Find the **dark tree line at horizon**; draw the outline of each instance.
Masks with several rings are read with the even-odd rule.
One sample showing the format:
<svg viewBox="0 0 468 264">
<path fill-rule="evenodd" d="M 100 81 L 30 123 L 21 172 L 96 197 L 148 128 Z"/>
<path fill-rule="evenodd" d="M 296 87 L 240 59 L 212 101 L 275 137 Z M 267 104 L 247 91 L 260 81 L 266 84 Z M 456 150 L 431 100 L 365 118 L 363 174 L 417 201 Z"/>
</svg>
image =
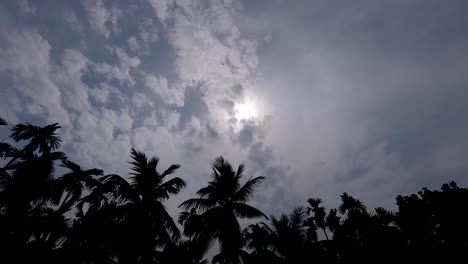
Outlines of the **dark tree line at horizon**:
<svg viewBox="0 0 468 264">
<path fill-rule="evenodd" d="M 211 178 L 207 185 L 196 192 L 196 196 L 178 206 L 183 210 L 177 220 L 173 219 L 164 206 L 164 202 L 181 191 L 186 185 L 185 180 L 173 176 L 181 165 L 174 164 L 162 172 L 158 170 L 159 159 L 132 149 L 130 155 L 132 168 L 128 177 L 111 174 L 105 174 L 103 170 L 83 168 L 70 160 L 60 150 L 61 141 L 57 131 L 60 127 L 57 123 L 41 127 L 27 123 L 13 126 L 10 138 L 24 145 L 18 148 L 1 140 L 0 148 L 0 263 L 71 263 L 75 264 L 140 263 L 178 263 L 185 264 L 218 263 L 224 264 L 245 263 L 295 264 L 300 263 L 421 263 L 425 262 L 468 263 L 468 189 L 457 186 L 455 182 L 444 184 L 440 190 L 423 189 L 416 194 L 396 197 L 397 211 L 392 211 L 379 207 L 371 211 L 359 200 L 345 193 L 341 194 L 341 204 L 338 208 L 327 210 L 319 198 L 309 198 L 306 206 L 299 206 L 280 216 L 270 216 L 247 204 L 265 177 L 252 177 L 245 180 L 243 164 L 235 168 L 222 157 L 217 157 L 212 165 Z M 244 228 L 239 223 L 239 219 L 257 219 L 257 222 Z M 208 260 L 206 254 L 216 243 L 218 247 L 214 257 Z M 57 164 L 65 169 L 64 175 L 56 175 Z M 0 125 L 7 125 L 6 121 L 0 117 Z"/>
</svg>

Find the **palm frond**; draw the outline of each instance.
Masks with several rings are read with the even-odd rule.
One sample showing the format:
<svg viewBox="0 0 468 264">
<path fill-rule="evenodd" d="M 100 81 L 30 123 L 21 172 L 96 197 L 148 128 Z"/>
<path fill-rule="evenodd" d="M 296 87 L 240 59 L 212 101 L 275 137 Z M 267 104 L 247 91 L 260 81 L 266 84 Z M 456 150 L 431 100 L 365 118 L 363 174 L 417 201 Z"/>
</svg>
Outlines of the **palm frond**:
<svg viewBox="0 0 468 264">
<path fill-rule="evenodd" d="M 345 192 L 341 195 L 342 203 L 339 207 L 339 209 L 340 213 L 344 213 L 351 210 L 358 211 L 363 211 L 363 213 L 366 209 L 365 205 L 360 201 L 361 200 L 356 199 Z"/>
<path fill-rule="evenodd" d="M 100 178 L 100 185 L 93 191 L 95 192 L 104 194 L 109 193 L 114 200 L 119 203 L 125 201 L 135 201 L 139 199 L 137 195 L 132 187 L 129 182 L 122 177 L 118 175 L 114 174 L 110 174 Z"/>
<path fill-rule="evenodd" d="M 256 218 L 263 217 L 267 219 L 269 217 L 259 210 L 249 205 L 242 203 L 233 203 L 232 205 L 235 215 L 242 218 Z"/>
<path fill-rule="evenodd" d="M 312 208 L 316 208 L 319 207 L 322 202 L 323 201 L 319 198 L 309 198 L 307 201 Z"/>
<path fill-rule="evenodd" d="M 196 194 L 200 196 L 200 198 L 204 198 L 204 197 L 208 196 L 214 192 L 215 192 L 215 187 L 213 185 L 209 184 L 209 185 L 198 190 Z"/>
<path fill-rule="evenodd" d="M 134 172 L 130 173 L 133 175 L 139 175 L 144 174 L 147 169 L 148 165 L 148 160 L 147 156 L 143 153 L 138 151 L 133 148 L 132 147 L 130 156 L 132 160 L 132 161 L 128 162 L 134 166 L 130 169 Z"/>
<path fill-rule="evenodd" d="M 179 224 L 183 225 L 188 218 L 192 215 L 191 212 L 188 211 L 184 211 L 180 213 L 178 218 L 178 222 Z"/>
<path fill-rule="evenodd" d="M 229 177 L 234 177 L 235 175 L 232 165 L 226 160 L 221 156 L 220 156 L 216 158 L 213 164 L 213 169 L 217 172 L 218 172 L 220 176 Z"/>
<path fill-rule="evenodd" d="M 182 166 L 178 165 L 180 164 L 174 164 L 172 165 L 160 175 L 162 176 L 160 177 L 164 178 L 164 177 L 173 173 Z"/>
<path fill-rule="evenodd" d="M 47 158 L 50 160 L 54 161 L 55 160 L 62 160 L 66 158 L 66 154 L 63 152 L 59 151 L 55 151 L 48 154 Z"/>
<path fill-rule="evenodd" d="M 172 239 L 177 240 L 180 238 L 180 231 L 172 218 L 161 203 L 157 202 L 159 203 L 155 203 L 155 210 L 153 211 L 157 212 L 158 216 L 158 217 L 162 222 L 164 226 L 172 235 Z"/>
<path fill-rule="evenodd" d="M 243 177 L 243 174 L 245 170 L 245 166 L 242 162 L 238 167 L 236 174 L 236 178 L 239 179 Z"/>
<path fill-rule="evenodd" d="M 160 198 L 164 199 L 168 199 L 171 195 L 175 195 L 179 193 L 186 185 L 186 182 L 180 178 L 178 176 L 167 181 L 160 185 L 159 189 L 159 193 Z"/>
<path fill-rule="evenodd" d="M 179 205 L 179 208 L 183 208 L 185 210 L 191 209 L 192 208 L 196 208 L 194 209 L 199 210 L 203 211 L 208 209 L 216 205 L 216 202 L 210 199 L 202 198 L 193 198 L 185 201 Z"/>
<path fill-rule="evenodd" d="M 20 124 L 13 126 L 12 131 L 11 138 L 18 142 L 24 140 L 29 140 L 29 143 L 24 147 L 29 150 L 34 150 L 38 149 L 42 152 L 49 150 L 54 150 L 60 147 L 61 140 L 56 133 L 57 129 L 61 128 L 58 123 L 47 125 L 43 127 L 35 126 L 29 123 L 24 124 Z"/>
<path fill-rule="evenodd" d="M 247 181 L 234 195 L 233 197 L 233 201 L 238 202 L 247 202 L 251 197 L 252 196 L 255 189 L 265 178 L 266 177 L 260 176 L 258 177 L 252 178 Z"/>
</svg>

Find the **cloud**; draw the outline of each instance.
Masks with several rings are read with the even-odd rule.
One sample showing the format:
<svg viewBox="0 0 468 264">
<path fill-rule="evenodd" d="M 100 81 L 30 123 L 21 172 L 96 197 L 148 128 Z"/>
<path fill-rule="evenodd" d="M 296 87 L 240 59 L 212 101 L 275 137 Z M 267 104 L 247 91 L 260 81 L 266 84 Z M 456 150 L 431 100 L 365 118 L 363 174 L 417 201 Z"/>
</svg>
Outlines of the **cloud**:
<svg viewBox="0 0 468 264">
<path fill-rule="evenodd" d="M 155 42 L 159 40 L 159 30 L 157 26 L 151 18 L 146 17 L 141 20 L 141 21 L 138 27 L 138 33 L 140 38 L 145 42 Z"/>
<path fill-rule="evenodd" d="M 138 44 L 138 40 L 133 36 L 129 38 L 126 42 L 128 46 L 128 47 L 132 52 L 136 52 L 140 49 L 140 45 Z"/>
<path fill-rule="evenodd" d="M 118 64 L 102 63 L 95 63 L 94 67 L 97 72 L 104 75 L 108 80 L 118 80 L 122 84 L 125 82 L 133 86 L 135 82 L 132 72 L 137 69 L 141 62 L 138 57 L 132 57 L 127 54 L 123 49 L 119 48 L 110 48 L 112 54 L 115 54 L 119 62 Z"/>
<path fill-rule="evenodd" d="M 81 34 L 83 33 L 83 26 L 80 22 L 76 14 L 76 12 L 72 11 L 68 11 L 64 13 L 64 17 L 65 21 L 69 24 L 72 29 Z"/>
<path fill-rule="evenodd" d="M 19 0 L 18 3 L 20 7 L 20 9 L 23 13 L 30 14 L 35 14 L 37 9 L 30 4 L 28 0 Z"/>
<path fill-rule="evenodd" d="M 123 16 L 123 12 L 119 9 L 115 7 L 108 9 L 105 7 L 102 0 L 98 0 L 94 1 L 90 0 L 86 0 L 83 4 L 88 16 L 88 21 L 92 29 L 109 39 L 111 32 L 118 33 L 120 30 L 118 20 Z"/>
<path fill-rule="evenodd" d="M 468 144 L 465 139 L 468 126 L 465 120 L 468 74 L 466 70 L 468 35 L 464 27 L 466 20 L 462 8 L 453 3 L 427 5 L 423 1 L 376 3 L 367 0 L 338 4 L 332 1 L 196 1 L 107 2 L 101 1 L 84 1 L 84 10 L 72 4 L 65 7 L 44 3 L 25 21 L 12 18 L 24 15 L 17 5 L 0 4 L 0 79 L 3 83 L 0 110 L 10 120 L 38 122 L 60 122 L 63 126 L 64 148 L 78 163 L 128 175 L 128 150 L 134 146 L 150 155 L 160 155 L 163 164 L 182 163 L 179 175 L 189 181 L 189 188 L 169 202 L 168 208 L 189 197 L 209 179 L 209 165 L 216 156 L 223 155 L 235 164 L 246 161 L 249 176 L 263 175 L 267 177 L 253 203 L 273 213 L 303 203 L 308 196 L 321 197 L 331 205 L 338 203 L 338 194 L 346 190 L 367 202 L 369 206 L 391 204 L 396 193 L 416 191 L 422 185 L 434 186 L 450 179 L 468 183 L 461 175 L 467 169 L 463 160 Z M 246 101 L 255 105 L 257 116 L 252 120 L 236 120 L 234 109 Z M 61 15 L 43 20 L 43 10 L 56 10 Z"/>
<path fill-rule="evenodd" d="M 50 44 L 38 33 L 34 31 L 10 29 L 4 30 L 0 34 L 0 71 L 9 73 L 16 88 L 17 93 L 22 95 L 27 100 L 23 111 L 32 114 L 43 114 L 49 122 L 55 122 L 59 120 L 66 126 L 70 121 L 67 114 L 62 105 L 61 92 L 50 77 L 51 71 L 50 56 Z"/>
<path fill-rule="evenodd" d="M 170 105 L 183 106 L 184 102 L 184 93 L 180 88 L 176 87 L 170 87 L 166 78 L 161 76 L 157 77 L 152 75 L 148 75 L 145 79 L 145 85 L 152 91 L 160 96 L 163 103 Z"/>
<path fill-rule="evenodd" d="M 466 73 L 459 60 L 468 56 L 460 47 L 468 40 L 467 33 L 441 34 L 441 28 L 456 28 L 462 20 L 454 17 L 449 19 L 441 14 L 456 13 L 454 6 L 445 6 L 434 14 L 422 2 L 414 1 L 411 7 L 422 11 L 415 17 L 413 12 L 405 13 L 406 4 L 385 5 L 371 4 L 366 1 L 337 7 L 324 1 L 317 1 L 312 3 L 278 4 L 262 10 L 255 18 L 245 25 L 266 25 L 258 28 L 244 30 L 256 30 L 258 37 L 272 31 L 272 41 L 259 47 L 262 51 L 258 69 L 265 77 L 258 82 L 257 96 L 267 102 L 267 112 L 273 113 L 271 128 L 265 139 L 281 154 L 286 164 L 293 164 L 289 177 L 293 179 L 291 189 L 301 194 L 303 200 L 310 194 L 324 198 L 332 204 L 337 203 L 336 194 L 347 190 L 368 202 L 371 207 L 391 203 L 397 193 L 415 191 L 423 185 L 437 186 L 447 178 L 428 179 L 444 161 L 432 162 L 423 161 L 428 153 L 438 153 L 439 143 L 448 141 L 453 131 L 464 131 L 467 123 L 456 117 L 463 110 L 459 98 L 466 98 Z M 313 16 L 305 15 L 303 10 L 314 10 L 322 15 Z M 434 15 L 439 26 L 424 23 Z M 457 173 L 451 172 L 452 176 L 463 171 L 459 166 Z M 462 145 L 463 140 L 456 140 Z"/>
<path fill-rule="evenodd" d="M 154 12 L 163 25 L 170 16 L 170 9 L 174 7 L 174 1 L 172 0 L 149 0 L 149 2 L 152 7 L 154 11 Z"/>
<path fill-rule="evenodd" d="M 63 52 L 61 64 L 62 67 L 60 71 L 54 74 L 54 78 L 58 86 L 63 87 L 62 92 L 63 101 L 67 108 L 71 109 L 78 112 L 86 110 L 90 108 L 88 97 L 88 87 L 82 83 L 81 79 L 84 73 L 87 71 L 90 64 L 87 58 L 77 50 L 68 49 Z"/>
</svg>

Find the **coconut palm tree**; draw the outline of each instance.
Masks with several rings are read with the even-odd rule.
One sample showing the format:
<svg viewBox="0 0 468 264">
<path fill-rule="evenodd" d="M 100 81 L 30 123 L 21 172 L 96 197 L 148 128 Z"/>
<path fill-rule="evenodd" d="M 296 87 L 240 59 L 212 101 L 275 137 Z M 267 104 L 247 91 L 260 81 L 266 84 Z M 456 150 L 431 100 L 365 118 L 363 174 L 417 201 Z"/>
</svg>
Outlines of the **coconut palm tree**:
<svg viewBox="0 0 468 264">
<path fill-rule="evenodd" d="M 256 188 L 264 179 L 263 176 L 251 178 L 243 185 L 240 184 L 243 177 L 245 168 L 243 164 L 239 165 L 237 171 L 233 169 L 232 165 L 222 157 L 218 157 L 213 164 L 212 169 L 213 170 L 212 179 L 207 186 L 197 191 L 198 198 L 193 198 L 184 202 L 179 206 L 186 210 L 194 208 L 200 215 L 203 222 L 203 226 L 196 234 L 195 238 L 207 251 L 216 238 L 220 244 L 220 253 L 213 258 L 213 263 L 240 263 L 248 254 L 242 250 L 243 240 L 238 218 L 254 218 L 263 217 L 267 218 L 267 216 L 257 209 L 247 204 L 253 195 Z"/>
<path fill-rule="evenodd" d="M 178 194 L 186 185 L 185 181 L 178 177 L 173 178 L 165 181 L 166 177 L 174 173 L 181 166 L 177 164 L 172 165 L 162 173 L 157 172 L 157 166 L 159 162 L 159 158 L 155 157 L 148 159 L 144 153 L 132 149 L 131 154 L 132 161 L 129 163 L 133 165 L 130 181 L 135 194 L 138 198 L 137 203 L 145 210 L 151 213 L 151 217 L 157 217 L 159 224 L 162 224 L 171 234 L 173 239 L 177 239 L 180 237 L 180 233 L 174 221 L 164 207 L 163 202 L 170 198 L 170 196 Z"/>
<path fill-rule="evenodd" d="M 246 228 L 243 232 L 244 236 L 246 239 L 246 248 L 251 251 L 249 261 L 248 263 L 275 263 L 279 264 L 283 260 L 274 252 L 275 244 L 273 232 L 274 232 L 268 225 L 263 222 L 253 224 Z"/>
<path fill-rule="evenodd" d="M 271 216 L 272 235 L 271 240 L 273 244 L 273 247 L 278 254 L 283 258 L 284 263 L 302 263 L 305 261 L 306 249 L 306 229 L 304 225 L 306 213 L 305 209 L 302 207 L 297 207 L 289 214 L 283 214 L 278 218 Z"/>
<path fill-rule="evenodd" d="M 97 182 L 91 179 L 90 183 L 97 185 L 90 194 L 81 199 L 77 205 L 79 214 L 85 219 L 90 215 L 99 214 L 104 208 L 107 212 L 107 218 L 113 218 L 119 235 L 113 241 L 117 257 L 124 263 L 130 262 L 135 263 L 153 263 L 158 256 L 158 247 L 165 247 L 177 242 L 180 237 L 180 231 L 162 203 L 177 193 L 187 184 L 179 176 L 166 180 L 168 176 L 174 173 L 180 166 L 176 164 L 172 165 L 162 173 L 158 173 L 157 166 L 160 160 L 155 157 L 149 158 L 143 153 L 132 149 L 130 153 L 132 170 L 128 181 L 121 176 L 113 174 L 100 177 Z M 91 229 L 100 231 L 99 223 L 91 225 Z M 91 175 L 99 171 L 90 171 Z M 84 206 L 88 208 L 84 213 Z"/>
</svg>

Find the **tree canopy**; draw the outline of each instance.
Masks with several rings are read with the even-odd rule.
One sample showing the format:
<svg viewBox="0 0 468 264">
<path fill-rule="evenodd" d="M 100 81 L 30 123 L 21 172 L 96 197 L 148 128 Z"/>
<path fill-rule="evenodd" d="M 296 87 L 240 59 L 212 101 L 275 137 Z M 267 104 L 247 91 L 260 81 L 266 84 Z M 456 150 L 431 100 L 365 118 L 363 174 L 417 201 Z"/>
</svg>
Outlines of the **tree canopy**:
<svg viewBox="0 0 468 264">
<path fill-rule="evenodd" d="M 267 215 L 249 203 L 267 176 L 246 177 L 244 164 L 235 167 L 223 157 L 217 157 L 211 167 L 210 180 L 189 199 L 180 204 L 181 212 L 176 222 L 168 211 L 164 203 L 171 197 L 177 195 L 187 186 L 183 177 L 176 176 L 180 165 L 175 164 L 162 171 L 158 169 L 159 157 L 150 157 L 134 148 L 130 150 L 131 170 L 127 176 L 108 174 L 97 168 L 84 168 L 71 160 L 62 152 L 57 123 L 41 127 L 26 123 L 13 126 L 11 135 L 14 145 L 1 140 L 0 147 L 0 258 L 2 263 L 69 263 L 84 264 L 107 263 L 179 263 L 183 264 L 218 263 L 222 264 L 277 263 L 363 263 L 430 262 L 465 263 L 468 259 L 468 189 L 459 186 L 454 182 L 443 184 L 440 190 L 423 189 L 416 194 L 396 196 L 396 211 L 381 208 L 369 209 L 358 199 L 346 193 L 341 194 L 341 203 L 337 208 L 327 209 L 320 198 L 311 196 L 305 203 L 278 216 Z M 61 175 L 57 175 L 57 165 L 66 171 Z M 251 224 L 243 227 L 241 219 L 248 219 Z M 216 245 L 215 253 L 212 257 L 207 253 Z M 6 119 L 0 118 L 0 126 L 7 125 Z"/>
</svg>

